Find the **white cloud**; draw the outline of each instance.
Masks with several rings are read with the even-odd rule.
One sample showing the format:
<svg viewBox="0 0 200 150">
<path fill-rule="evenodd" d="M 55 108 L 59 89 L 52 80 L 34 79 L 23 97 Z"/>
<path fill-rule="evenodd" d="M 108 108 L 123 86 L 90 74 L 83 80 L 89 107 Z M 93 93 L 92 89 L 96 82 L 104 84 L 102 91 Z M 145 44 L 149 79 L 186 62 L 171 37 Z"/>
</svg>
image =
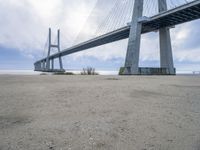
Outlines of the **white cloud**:
<svg viewBox="0 0 200 150">
<path fill-rule="evenodd" d="M 66 1 L 62 0 L 11 0 L 3 1 L 5 0 L 0 0 L 0 23 L 1 29 L 0 40 L 0 44 L 4 47 L 17 49 L 28 56 L 33 55 L 41 55 L 47 36 L 49 27 L 53 28 L 54 34 L 59 27 L 62 33 L 62 41 L 65 46 L 70 45 L 83 24 L 95 2 L 94 0 L 89 3 L 85 2 L 89 0 L 81 0 L 71 1 L 66 4 L 65 5 Z"/>
</svg>

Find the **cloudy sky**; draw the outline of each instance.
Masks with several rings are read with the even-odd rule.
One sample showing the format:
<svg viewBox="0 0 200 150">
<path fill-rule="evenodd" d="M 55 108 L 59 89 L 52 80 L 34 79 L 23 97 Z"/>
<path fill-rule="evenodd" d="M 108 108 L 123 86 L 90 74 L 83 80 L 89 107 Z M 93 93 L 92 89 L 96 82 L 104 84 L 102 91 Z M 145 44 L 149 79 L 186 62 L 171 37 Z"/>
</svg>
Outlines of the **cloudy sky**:
<svg viewBox="0 0 200 150">
<path fill-rule="evenodd" d="M 94 11 L 97 6 L 96 4 L 97 0 L 5 0 L 0 0 L 0 70 L 11 69 L 33 69 L 33 63 L 39 59 L 46 55 L 47 51 L 44 50 L 46 39 L 47 41 L 48 28 L 51 27 L 55 37 L 57 28 L 61 30 L 61 40 L 62 48 L 67 48 L 78 42 L 87 38 L 91 38 L 91 36 L 106 15 L 115 5 L 116 0 L 101 0 L 101 2 L 98 6 L 98 10 Z M 195 21 L 176 26 L 175 28 L 171 30 L 172 42 L 175 67 L 180 71 L 200 70 L 200 29 L 199 31 L 200 20 Z M 101 70 L 115 70 L 124 65 L 124 61 L 126 53 L 127 44 L 127 40 L 123 40 L 114 43 L 91 49 L 75 54 L 67 56 L 63 58 L 65 69 L 80 69 L 87 66 L 91 66 Z M 153 33 L 142 35 L 140 62 L 140 66 L 152 66 L 154 67 L 159 66 L 159 57 L 158 32 Z"/>
</svg>

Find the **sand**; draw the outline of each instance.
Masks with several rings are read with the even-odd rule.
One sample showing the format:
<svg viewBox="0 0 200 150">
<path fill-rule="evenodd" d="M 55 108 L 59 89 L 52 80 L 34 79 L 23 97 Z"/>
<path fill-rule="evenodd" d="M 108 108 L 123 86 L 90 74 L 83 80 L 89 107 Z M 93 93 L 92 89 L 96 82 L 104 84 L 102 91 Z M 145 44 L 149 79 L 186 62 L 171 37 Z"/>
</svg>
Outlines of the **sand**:
<svg viewBox="0 0 200 150">
<path fill-rule="evenodd" d="M 19 76 L 0 75 L 0 150 L 200 150 L 200 77 L 196 76 L 135 76 L 129 77 L 107 76 L 54 76 L 50 75 L 46 76 Z"/>
</svg>

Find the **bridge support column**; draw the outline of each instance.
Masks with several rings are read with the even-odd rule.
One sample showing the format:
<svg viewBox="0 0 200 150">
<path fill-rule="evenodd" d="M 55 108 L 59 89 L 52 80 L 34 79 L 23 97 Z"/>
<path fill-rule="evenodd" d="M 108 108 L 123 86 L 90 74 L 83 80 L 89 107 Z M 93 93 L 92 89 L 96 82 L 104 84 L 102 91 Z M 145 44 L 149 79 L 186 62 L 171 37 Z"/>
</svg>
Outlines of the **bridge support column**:
<svg viewBox="0 0 200 150">
<path fill-rule="evenodd" d="M 40 70 L 42 70 L 42 62 L 40 62 Z"/>
<path fill-rule="evenodd" d="M 45 61 L 43 61 L 42 64 L 43 65 L 42 70 L 45 71 L 46 69 Z"/>
<path fill-rule="evenodd" d="M 54 70 L 54 59 L 51 59 L 51 69 Z"/>
<path fill-rule="evenodd" d="M 42 62 L 40 62 L 40 70 L 42 70 Z"/>
<path fill-rule="evenodd" d="M 40 70 L 44 69 L 43 68 L 42 62 L 40 62 Z"/>
<path fill-rule="evenodd" d="M 140 47 L 141 35 L 142 25 L 139 21 L 139 18 L 142 17 L 143 9 L 143 0 L 135 0 L 133 14 L 132 19 L 130 32 L 129 37 L 128 46 L 125 63 L 125 66 L 123 74 L 128 75 L 137 75 L 139 72 L 139 61 Z"/>
<path fill-rule="evenodd" d="M 60 51 L 60 30 L 58 30 L 57 37 L 58 35 L 57 39 L 58 37 L 58 51 L 60 54 L 61 49 Z M 62 59 L 60 55 L 59 58 L 60 69 L 63 70 L 63 68 Z"/>
<path fill-rule="evenodd" d="M 162 68 L 166 68 L 168 70 L 168 74 L 170 74 L 174 75 L 175 73 L 174 65 L 173 60 L 172 48 L 171 44 L 170 29 L 166 27 L 165 28 L 161 28 L 159 31 L 160 47 L 160 67 Z M 158 0 L 159 12 L 166 11 L 167 9 L 167 4 L 166 0 Z"/>
<path fill-rule="evenodd" d="M 48 52 L 46 60 L 46 69 L 47 71 L 50 70 L 50 60 L 49 59 L 51 47 L 51 29 L 49 27 L 49 41 Z"/>
<path fill-rule="evenodd" d="M 39 61 L 36 65 L 36 70 L 41 70 L 41 63 Z"/>
<path fill-rule="evenodd" d="M 38 70 L 38 63 L 34 64 L 35 68 L 35 70 Z"/>
<path fill-rule="evenodd" d="M 60 69 L 63 70 L 63 66 L 61 56 L 59 58 Z"/>
</svg>

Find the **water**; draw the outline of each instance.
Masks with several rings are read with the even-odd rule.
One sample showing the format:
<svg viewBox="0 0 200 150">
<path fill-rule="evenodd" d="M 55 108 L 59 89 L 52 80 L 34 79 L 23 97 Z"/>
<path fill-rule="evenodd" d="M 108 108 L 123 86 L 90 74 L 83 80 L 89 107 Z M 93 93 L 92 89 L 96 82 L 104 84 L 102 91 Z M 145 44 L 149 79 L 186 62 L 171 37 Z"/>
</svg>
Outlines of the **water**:
<svg viewBox="0 0 200 150">
<path fill-rule="evenodd" d="M 39 75 L 43 72 L 36 72 L 32 70 L 0 70 L 0 75 Z M 114 71 L 113 69 L 113 71 L 103 70 L 97 70 L 96 72 L 100 74 L 98 75 L 118 75 L 118 71 Z M 194 71 L 177 71 L 177 75 L 194 75 L 193 72 Z M 81 72 L 81 70 L 67 70 L 67 72 L 71 72 L 75 74 L 80 74 Z M 194 74 L 196 75 L 200 75 L 200 74 Z"/>
<path fill-rule="evenodd" d="M 32 70 L 0 70 L 0 75 L 39 75 L 40 73 L 41 72 L 36 72 Z"/>
<path fill-rule="evenodd" d="M 36 72 L 32 70 L 0 70 L 0 75 L 39 75 L 43 72 Z M 95 72 L 99 73 L 101 75 L 117 75 L 118 73 L 118 71 L 106 71 L 100 70 Z M 82 72 L 79 70 L 70 70 L 68 71 L 67 69 L 67 72 L 73 72 L 75 74 L 79 74 Z"/>
</svg>

